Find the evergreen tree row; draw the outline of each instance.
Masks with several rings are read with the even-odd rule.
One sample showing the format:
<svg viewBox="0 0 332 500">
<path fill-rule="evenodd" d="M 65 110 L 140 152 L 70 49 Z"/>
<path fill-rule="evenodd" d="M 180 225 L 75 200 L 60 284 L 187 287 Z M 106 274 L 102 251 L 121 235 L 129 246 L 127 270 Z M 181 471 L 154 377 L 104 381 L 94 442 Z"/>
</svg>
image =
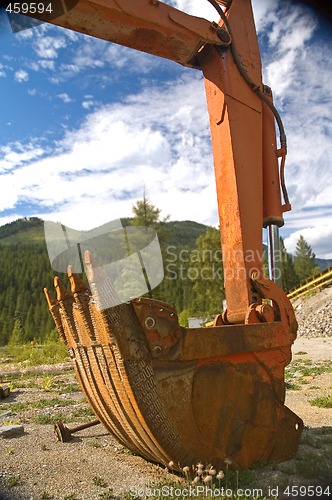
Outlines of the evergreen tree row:
<svg viewBox="0 0 332 500">
<path fill-rule="evenodd" d="M 22 343 L 34 340 L 43 341 L 55 326 L 48 310 L 46 302 L 43 296 L 43 286 L 53 287 L 53 276 L 45 245 L 39 244 L 10 244 L 8 245 L 0 245 L 0 259 L 1 263 L 0 284 L 0 345 L 4 345 L 11 341 Z"/>
</svg>

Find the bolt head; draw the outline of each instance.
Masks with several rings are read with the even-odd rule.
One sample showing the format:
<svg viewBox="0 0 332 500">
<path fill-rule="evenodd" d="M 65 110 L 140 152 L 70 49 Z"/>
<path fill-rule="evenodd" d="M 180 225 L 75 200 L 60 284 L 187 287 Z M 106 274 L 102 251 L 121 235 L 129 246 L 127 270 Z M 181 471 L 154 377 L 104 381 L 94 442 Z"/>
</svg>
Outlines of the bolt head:
<svg viewBox="0 0 332 500">
<path fill-rule="evenodd" d="M 159 345 L 157 345 L 152 348 L 153 355 L 158 356 L 160 355 L 162 351 L 162 347 Z"/>
<path fill-rule="evenodd" d="M 156 321 L 152 316 L 148 316 L 147 318 L 146 316 L 144 323 L 147 329 L 151 329 L 155 327 L 156 323 Z"/>
<path fill-rule="evenodd" d="M 226 29 L 220 28 L 218 29 L 217 29 L 216 33 L 219 39 L 226 44 L 228 44 L 232 41 L 231 40 L 229 33 L 225 30 Z"/>
</svg>

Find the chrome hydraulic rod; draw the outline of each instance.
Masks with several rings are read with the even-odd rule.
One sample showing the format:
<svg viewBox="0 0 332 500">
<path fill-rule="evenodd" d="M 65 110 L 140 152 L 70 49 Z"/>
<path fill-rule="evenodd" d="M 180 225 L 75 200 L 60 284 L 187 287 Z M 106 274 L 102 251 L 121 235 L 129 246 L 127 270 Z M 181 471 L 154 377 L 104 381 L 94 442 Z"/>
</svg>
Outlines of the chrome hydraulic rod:
<svg viewBox="0 0 332 500">
<path fill-rule="evenodd" d="M 280 252 L 280 246 L 279 227 L 272 224 L 268 226 L 268 253 L 269 275 L 270 279 L 274 281 L 278 285 L 282 288 L 282 264 Z"/>
</svg>

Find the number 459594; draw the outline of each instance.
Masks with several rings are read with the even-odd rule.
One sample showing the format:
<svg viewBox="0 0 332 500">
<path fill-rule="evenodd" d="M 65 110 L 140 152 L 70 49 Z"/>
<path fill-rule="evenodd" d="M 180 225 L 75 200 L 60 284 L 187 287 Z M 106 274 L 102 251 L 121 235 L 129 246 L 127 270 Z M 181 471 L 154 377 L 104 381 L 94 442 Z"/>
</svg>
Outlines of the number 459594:
<svg viewBox="0 0 332 500">
<path fill-rule="evenodd" d="M 315 498 L 320 497 L 323 495 L 328 497 L 332 496 L 332 493 L 329 486 L 324 486 L 324 487 L 316 485 L 317 486 L 296 486 L 289 486 L 283 491 L 284 495 L 292 497 L 311 497 Z"/>
<path fill-rule="evenodd" d="M 39 13 L 37 14 L 48 13 L 53 13 L 52 3 L 47 4 L 35 2 L 12 2 L 6 7 L 6 11 L 10 13 L 25 14 L 32 14 Z"/>
</svg>

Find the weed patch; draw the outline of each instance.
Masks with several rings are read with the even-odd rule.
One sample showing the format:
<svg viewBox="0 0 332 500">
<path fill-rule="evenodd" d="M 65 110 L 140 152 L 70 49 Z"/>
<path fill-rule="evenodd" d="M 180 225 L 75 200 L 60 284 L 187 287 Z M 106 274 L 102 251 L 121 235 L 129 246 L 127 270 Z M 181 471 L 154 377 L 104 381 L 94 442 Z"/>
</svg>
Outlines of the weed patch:
<svg viewBox="0 0 332 500">
<path fill-rule="evenodd" d="M 107 483 L 103 478 L 99 476 L 95 476 L 93 479 L 93 484 L 96 486 L 104 488 L 107 487 Z"/>
<path fill-rule="evenodd" d="M 24 362 L 27 366 L 33 366 L 45 364 L 51 364 L 62 363 L 68 360 L 67 350 L 63 342 L 57 341 L 51 341 L 44 344 L 37 344 L 31 343 L 20 345 L 9 345 L 2 347 L 2 352 L 4 356 L 10 358 L 11 363 L 20 363 Z"/>
<path fill-rule="evenodd" d="M 47 414 L 40 414 L 36 416 L 32 419 L 34 423 L 42 425 L 53 425 L 58 421 L 67 422 L 67 419 L 65 415 L 61 413 L 51 415 Z"/>
<path fill-rule="evenodd" d="M 308 402 L 313 406 L 316 406 L 320 408 L 332 408 L 332 394 L 328 394 L 330 395 L 321 396 L 313 399 Z"/>
<path fill-rule="evenodd" d="M 7 479 L 6 478 L 5 484 L 7 488 L 12 488 L 21 484 L 21 479 L 19 475 L 13 476 L 12 476 Z"/>
</svg>

